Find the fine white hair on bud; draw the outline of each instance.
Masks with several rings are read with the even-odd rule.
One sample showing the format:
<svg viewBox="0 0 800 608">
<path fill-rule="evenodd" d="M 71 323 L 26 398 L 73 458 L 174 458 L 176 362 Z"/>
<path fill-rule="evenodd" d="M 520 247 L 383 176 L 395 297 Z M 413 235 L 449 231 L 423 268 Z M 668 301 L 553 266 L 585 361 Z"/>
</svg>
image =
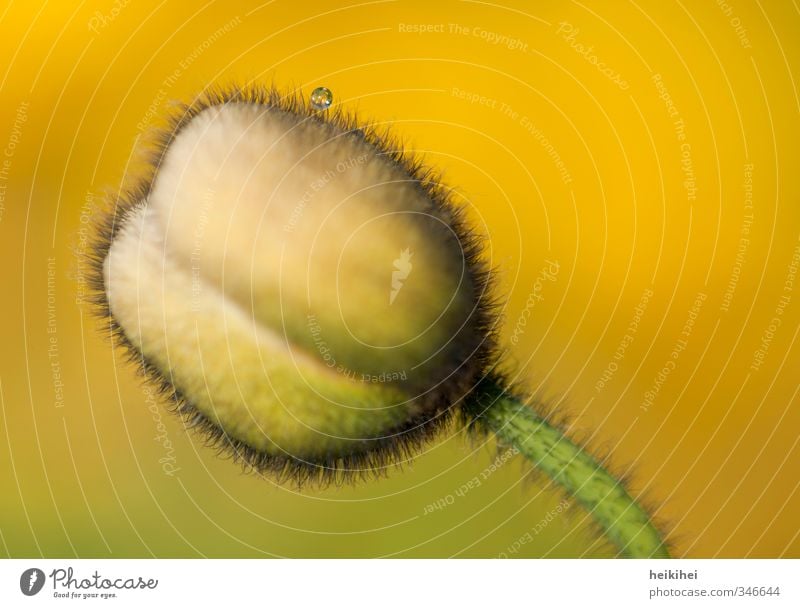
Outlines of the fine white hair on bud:
<svg viewBox="0 0 800 608">
<path fill-rule="evenodd" d="M 146 170 L 110 202 L 92 249 L 94 302 L 117 340 L 141 366 L 149 380 L 157 382 L 186 421 L 247 466 L 303 479 L 347 476 L 374 470 L 405 457 L 446 421 L 494 363 L 494 317 L 488 294 L 488 273 L 480 258 L 479 240 L 468 227 L 438 175 L 405 153 L 400 143 L 341 110 L 317 111 L 300 96 L 258 87 L 209 90 L 176 111 L 151 148 Z"/>
</svg>

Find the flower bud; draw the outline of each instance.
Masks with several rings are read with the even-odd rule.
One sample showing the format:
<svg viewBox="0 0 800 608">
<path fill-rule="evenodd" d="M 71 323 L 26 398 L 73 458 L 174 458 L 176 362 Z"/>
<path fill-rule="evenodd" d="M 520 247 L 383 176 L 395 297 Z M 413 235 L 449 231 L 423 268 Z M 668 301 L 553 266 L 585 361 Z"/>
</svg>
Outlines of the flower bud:
<svg viewBox="0 0 800 608">
<path fill-rule="evenodd" d="M 447 419 L 455 404 L 471 390 L 491 357 L 490 314 L 485 303 L 486 273 L 478 261 L 476 242 L 436 178 L 373 130 L 356 129 L 356 118 L 337 112 L 322 114 L 295 97 L 281 98 L 275 91 L 237 90 L 202 95 L 164 132 L 147 177 L 131 188 L 111 210 L 96 253 L 98 301 L 121 341 L 178 401 L 180 411 L 238 457 L 258 469 L 341 470 L 394 458 Z"/>
</svg>

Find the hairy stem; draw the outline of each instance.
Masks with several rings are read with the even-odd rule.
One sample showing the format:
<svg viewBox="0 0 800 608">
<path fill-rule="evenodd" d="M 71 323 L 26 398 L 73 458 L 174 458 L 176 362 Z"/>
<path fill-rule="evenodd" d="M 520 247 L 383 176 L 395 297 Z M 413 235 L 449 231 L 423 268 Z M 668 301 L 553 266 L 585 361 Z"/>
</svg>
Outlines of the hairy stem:
<svg viewBox="0 0 800 608">
<path fill-rule="evenodd" d="M 544 472 L 589 512 L 623 556 L 635 558 L 669 558 L 668 549 L 646 511 L 629 495 L 622 483 L 609 473 L 585 450 L 571 441 L 557 428 L 550 424 L 513 396 L 493 385 L 481 392 L 482 396 L 469 406 L 470 413 L 495 433 L 502 443 L 514 446 L 538 468 Z"/>
</svg>

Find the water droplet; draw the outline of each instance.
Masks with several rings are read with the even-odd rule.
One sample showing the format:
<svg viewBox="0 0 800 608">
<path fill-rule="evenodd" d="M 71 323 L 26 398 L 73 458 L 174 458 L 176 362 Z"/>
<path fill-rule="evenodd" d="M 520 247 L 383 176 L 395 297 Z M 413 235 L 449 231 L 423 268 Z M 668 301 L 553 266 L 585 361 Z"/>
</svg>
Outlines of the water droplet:
<svg viewBox="0 0 800 608">
<path fill-rule="evenodd" d="M 326 110 L 331 106 L 333 99 L 333 94 L 327 87 L 318 87 L 312 91 L 310 98 L 311 105 L 314 109 L 321 110 Z"/>
</svg>

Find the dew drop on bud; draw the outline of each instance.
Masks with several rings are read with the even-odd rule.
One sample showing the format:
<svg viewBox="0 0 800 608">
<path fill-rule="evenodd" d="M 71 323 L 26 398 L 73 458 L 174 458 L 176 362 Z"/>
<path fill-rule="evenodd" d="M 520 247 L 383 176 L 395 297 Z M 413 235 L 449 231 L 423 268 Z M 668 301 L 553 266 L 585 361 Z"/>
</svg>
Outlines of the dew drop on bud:
<svg viewBox="0 0 800 608">
<path fill-rule="evenodd" d="M 322 111 L 326 110 L 331 106 L 333 99 L 333 94 L 327 87 L 318 87 L 312 91 L 310 98 L 310 103 L 314 109 Z"/>
</svg>

